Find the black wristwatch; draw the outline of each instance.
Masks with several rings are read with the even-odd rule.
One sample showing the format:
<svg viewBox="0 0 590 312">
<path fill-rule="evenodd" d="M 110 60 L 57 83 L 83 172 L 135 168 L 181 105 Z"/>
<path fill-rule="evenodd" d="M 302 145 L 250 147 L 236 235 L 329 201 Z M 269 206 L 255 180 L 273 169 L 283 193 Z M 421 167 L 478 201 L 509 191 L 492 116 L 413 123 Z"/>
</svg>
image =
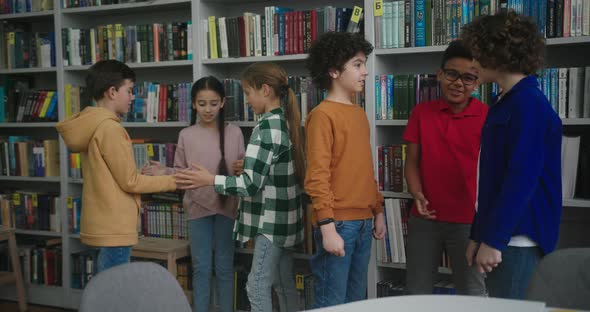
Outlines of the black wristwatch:
<svg viewBox="0 0 590 312">
<path fill-rule="evenodd" d="M 325 219 L 319 220 L 318 222 L 318 226 L 322 226 L 327 224 L 335 222 L 336 221 L 332 218 L 327 218 Z"/>
</svg>

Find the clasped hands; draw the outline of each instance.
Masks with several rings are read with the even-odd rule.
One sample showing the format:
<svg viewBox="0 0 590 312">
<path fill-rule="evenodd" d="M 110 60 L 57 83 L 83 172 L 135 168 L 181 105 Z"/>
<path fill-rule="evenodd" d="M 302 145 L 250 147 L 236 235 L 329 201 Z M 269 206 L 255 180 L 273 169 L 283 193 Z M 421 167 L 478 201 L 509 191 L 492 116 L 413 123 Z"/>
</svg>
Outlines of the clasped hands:
<svg viewBox="0 0 590 312">
<path fill-rule="evenodd" d="M 215 175 L 211 174 L 207 169 L 200 165 L 192 163 L 190 168 L 185 169 L 177 170 L 175 175 L 177 186 L 177 188 L 183 190 L 199 188 L 200 187 L 214 185 Z M 243 160 L 238 160 L 232 165 L 235 175 L 241 175 L 243 172 Z"/>
</svg>

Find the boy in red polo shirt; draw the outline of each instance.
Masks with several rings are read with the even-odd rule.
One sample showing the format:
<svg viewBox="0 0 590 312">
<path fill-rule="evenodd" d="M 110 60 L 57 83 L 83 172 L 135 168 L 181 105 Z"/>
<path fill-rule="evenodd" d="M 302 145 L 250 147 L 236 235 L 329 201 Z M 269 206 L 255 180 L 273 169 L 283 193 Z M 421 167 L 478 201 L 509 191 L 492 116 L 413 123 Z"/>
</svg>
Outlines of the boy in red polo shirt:
<svg viewBox="0 0 590 312">
<path fill-rule="evenodd" d="M 484 277 L 467 263 L 465 253 L 468 244 L 471 224 L 475 211 L 477 168 L 481 131 L 489 107 L 469 95 L 477 88 L 478 82 L 477 72 L 473 67 L 471 53 L 455 40 L 449 46 L 444 53 L 441 66 L 436 75 L 441 86 L 442 97 L 437 100 L 418 104 L 413 110 L 403 137 L 408 144 L 405 169 L 405 175 L 409 189 L 415 201 L 408 224 L 406 290 L 408 294 L 431 294 L 433 289 L 433 280 L 440 262 L 442 249 L 445 247 L 450 257 L 454 281 L 457 293 L 465 295 L 485 295 Z"/>
</svg>

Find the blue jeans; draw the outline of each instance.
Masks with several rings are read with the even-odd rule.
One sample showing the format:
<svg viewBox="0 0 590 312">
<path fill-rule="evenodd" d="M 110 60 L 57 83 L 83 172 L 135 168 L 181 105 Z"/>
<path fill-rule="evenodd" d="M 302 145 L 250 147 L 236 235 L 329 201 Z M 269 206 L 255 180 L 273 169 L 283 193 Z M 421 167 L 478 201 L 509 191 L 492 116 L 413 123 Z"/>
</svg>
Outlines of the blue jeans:
<svg viewBox="0 0 590 312">
<path fill-rule="evenodd" d="M 314 237 L 316 245 L 316 252 L 311 261 L 311 267 L 314 277 L 315 298 L 314 308 L 320 308 L 366 299 L 367 291 L 368 266 L 371 252 L 372 234 L 372 219 L 365 220 L 345 221 L 337 221 L 335 225 L 337 233 L 341 236 L 344 241 L 345 257 L 337 257 L 327 252 L 323 249 L 321 230 L 318 228 L 314 229 Z"/>
<path fill-rule="evenodd" d="M 246 287 L 251 307 L 251 312 L 272 312 L 272 288 L 274 288 L 277 295 L 281 312 L 298 310 L 298 295 L 295 285 L 293 266 L 293 260 L 291 252 L 287 249 L 276 246 L 266 236 L 258 234 L 255 239 L 255 246 L 251 270 L 249 274 Z"/>
<path fill-rule="evenodd" d="M 97 265 L 97 273 L 104 271 L 112 267 L 130 262 L 131 246 L 125 246 L 123 247 L 101 247 L 98 254 Z"/>
<path fill-rule="evenodd" d="M 495 297 L 509 299 L 524 299 L 529 282 L 532 275 L 536 268 L 538 263 L 542 257 L 542 250 L 538 247 L 516 247 L 508 246 L 502 253 L 502 261 L 492 272 L 487 273 L 486 286 L 491 297 Z"/>
<path fill-rule="evenodd" d="M 234 270 L 233 266 L 234 252 L 234 244 L 233 233 L 234 219 L 229 218 L 222 215 L 214 215 L 206 217 L 195 219 L 189 221 L 190 241 L 190 245 L 192 258 L 193 276 L 193 311 L 209 311 L 211 290 L 211 280 L 213 268 L 213 254 L 216 281 L 217 295 L 219 302 L 221 312 L 233 312 L 233 295 L 234 277 Z"/>
</svg>

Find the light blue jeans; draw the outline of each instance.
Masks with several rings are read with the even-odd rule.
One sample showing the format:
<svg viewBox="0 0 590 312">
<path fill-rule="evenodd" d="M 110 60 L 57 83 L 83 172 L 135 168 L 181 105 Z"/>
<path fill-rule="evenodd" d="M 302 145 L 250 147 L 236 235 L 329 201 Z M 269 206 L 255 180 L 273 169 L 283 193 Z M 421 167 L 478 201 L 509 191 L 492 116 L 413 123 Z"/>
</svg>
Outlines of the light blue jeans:
<svg viewBox="0 0 590 312">
<path fill-rule="evenodd" d="M 366 299 L 368 278 L 368 266 L 371 252 L 373 219 L 365 220 L 343 221 L 335 221 L 336 231 L 344 241 L 345 257 L 335 256 L 325 251 L 322 243 L 323 239 L 319 228 L 314 229 L 314 237 L 316 245 L 316 252 L 311 262 L 312 271 L 314 276 L 314 308 L 321 308 Z"/>
<path fill-rule="evenodd" d="M 189 221 L 190 240 L 190 244 L 192 259 L 193 277 L 193 311 L 209 311 L 211 290 L 211 279 L 214 265 L 217 295 L 221 312 L 233 312 L 234 272 L 233 262 L 234 260 L 234 249 L 233 228 L 235 220 L 221 215 L 214 215 L 206 217 L 195 219 Z"/>
<path fill-rule="evenodd" d="M 272 288 L 274 288 L 279 300 L 279 304 L 281 312 L 298 310 L 298 295 L 295 285 L 292 253 L 287 249 L 276 246 L 267 238 L 263 235 L 258 234 L 255 239 L 255 246 L 252 265 L 246 286 L 252 312 L 272 312 Z"/>
<path fill-rule="evenodd" d="M 130 262 L 131 246 L 124 246 L 122 247 L 101 247 L 98 254 L 97 265 L 97 273 L 104 271 L 112 267 Z"/>
</svg>

